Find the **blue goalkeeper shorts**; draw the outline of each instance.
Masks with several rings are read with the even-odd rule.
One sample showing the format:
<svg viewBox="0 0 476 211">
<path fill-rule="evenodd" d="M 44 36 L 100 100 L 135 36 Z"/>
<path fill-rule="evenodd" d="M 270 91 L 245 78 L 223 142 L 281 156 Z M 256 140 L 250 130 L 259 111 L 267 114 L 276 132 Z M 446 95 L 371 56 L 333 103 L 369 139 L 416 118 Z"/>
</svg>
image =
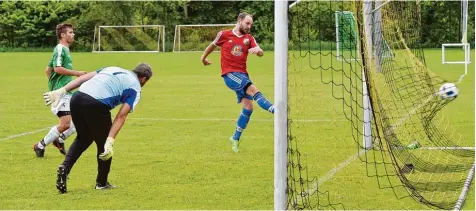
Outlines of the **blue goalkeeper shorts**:
<svg viewBox="0 0 476 211">
<path fill-rule="evenodd" d="M 246 90 L 252 83 L 247 74 L 239 72 L 231 72 L 223 76 L 224 81 L 228 88 L 232 89 L 236 93 L 237 99 L 237 103 L 241 103 L 243 97 L 250 100 L 253 100 L 252 96 L 246 94 Z"/>
</svg>

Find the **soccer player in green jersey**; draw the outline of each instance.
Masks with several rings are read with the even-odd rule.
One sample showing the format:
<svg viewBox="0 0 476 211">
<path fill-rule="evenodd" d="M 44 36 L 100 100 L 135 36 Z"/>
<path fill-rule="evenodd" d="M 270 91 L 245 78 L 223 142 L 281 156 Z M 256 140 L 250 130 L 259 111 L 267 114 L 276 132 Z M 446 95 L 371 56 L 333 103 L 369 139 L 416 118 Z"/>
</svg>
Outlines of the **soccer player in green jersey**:
<svg viewBox="0 0 476 211">
<path fill-rule="evenodd" d="M 59 43 L 55 48 L 51 59 L 45 71 L 48 78 L 48 89 L 51 91 L 61 88 L 72 81 L 72 76 L 80 76 L 86 74 L 86 71 L 77 71 L 73 70 L 71 54 L 69 48 L 70 44 L 74 42 L 74 35 L 73 26 L 70 24 L 58 24 L 56 28 L 56 33 Z M 59 125 L 53 126 L 45 137 L 39 142 L 33 145 L 33 149 L 38 157 L 44 157 L 45 147 L 51 143 L 60 150 L 61 154 L 66 154 L 64 147 L 64 140 L 73 134 L 76 130 L 71 120 L 71 115 L 69 103 L 72 95 L 72 91 L 60 99 L 59 103 L 54 106 L 51 106 L 51 112 L 59 118 Z"/>
</svg>

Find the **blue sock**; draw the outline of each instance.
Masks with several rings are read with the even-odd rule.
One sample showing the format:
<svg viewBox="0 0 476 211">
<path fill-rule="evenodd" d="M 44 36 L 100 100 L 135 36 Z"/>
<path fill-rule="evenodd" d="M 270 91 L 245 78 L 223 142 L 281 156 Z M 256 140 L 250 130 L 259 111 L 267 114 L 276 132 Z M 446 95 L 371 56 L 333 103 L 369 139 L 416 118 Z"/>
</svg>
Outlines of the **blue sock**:
<svg viewBox="0 0 476 211">
<path fill-rule="evenodd" d="M 262 94 L 260 91 L 253 96 L 253 99 L 257 102 L 259 106 L 265 110 L 269 111 L 269 112 L 274 114 L 274 108 L 273 104 L 266 99 Z"/>
<path fill-rule="evenodd" d="M 244 129 L 246 129 L 248 123 L 252 114 L 253 110 L 248 110 L 243 108 L 243 109 L 238 119 L 237 124 L 236 130 L 234 136 L 233 134 L 233 139 L 235 140 L 239 140 Z"/>
</svg>

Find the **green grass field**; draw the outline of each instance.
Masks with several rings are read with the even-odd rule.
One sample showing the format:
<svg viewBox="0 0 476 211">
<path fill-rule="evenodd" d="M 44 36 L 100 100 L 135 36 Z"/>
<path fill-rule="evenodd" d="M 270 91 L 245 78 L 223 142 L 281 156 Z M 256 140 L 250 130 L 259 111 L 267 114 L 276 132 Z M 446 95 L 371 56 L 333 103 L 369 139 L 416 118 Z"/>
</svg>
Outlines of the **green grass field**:
<svg viewBox="0 0 476 211">
<path fill-rule="evenodd" d="M 100 191 L 94 189 L 97 170 L 96 159 L 96 148 L 93 144 L 80 158 L 69 176 L 67 194 L 59 195 L 55 187 L 56 171 L 64 158 L 53 146 L 48 146 L 44 159 L 37 159 L 31 146 L 40 140 L 57 121 L 43 101 L 42 94 L 47 90 L 47 79 L 43 71 L 52 53 L 0 53 L 0 65 L 2 72 L 0 87 L 0 152 L 0 209 L 110 209 L 180 209 L 184 210 L 197 209 L 273 209 L 273 116 L 257 106 L 243 137 L 238 155 L 232 151 L 228 139 L 232 135 L 241 107 L 236 102 L 235 94 L 225 86 L 220 76 L 219 54 L 214 53 L 210 56 L 213 66 L 205 67 L 200 63 L 200 53 L 114 54 L 72 53 L 74 69 L 92 71 L 105 66 L 119 66 L 130 69 L 140 62 L 148 62 L 153 68 L 154 76 L 143 89 L 141 101 L 116 138 L 115 152 L 110 175 L 110 182 L 118 187 L 114 190 Z M 356 152 L 357 146 L 352 140 L 352 130 L 340 112 L 343 105 L 324 91 L 316 93 L 303 92 L 297 93 L 299 102 L 289 102 L 293 105 L 299 104 L 294 113 L 296 119 L 323 119 L 325 122 L 312 122 L 313 128 L 297 125 L 293 130 L 294 135 L 305 134 L 312 138 L 311 133 L 325 134 L 319 142 L 323 150 L 314 153 L 306 162 L 316 166 L 318 171 L 311 174 L 320 177 L 329 176 L 320 187 L 327 192 L 322 198 L 329 198 L 330 203 L 340 203 L 336 209 L 429 209 L 409 198 L 396 197 L 393 188 L 380 188 L 376 178 L 367 176 L 366 165 L 358 159 L 351 160 L 348 165 L 333 174 L 328 173 Z M 474 60 L 468 70 L 468 74 L 460 86 L 461 93 L 457 100 L 449 105 L 454 111 L 450 118 L 468 146 L 474 146 Z M 263 58 L 250 56 L 248 64 L 251 79 L 268 99 L 274 101 L 273 52 L 266 52 Z M 433 71 L 449 81 L 456 81 L 464 70 L 463 65 L 441 65 L 441 50 L 425 50 L 428 67 Z M 474 210 L 474 182 L 463 209 Z M 449 59 L 463 58 L 456 52 L 446 54 Z M 68 148 L 74 137 L 70 137 L 66 143 Z"/>
</svg>

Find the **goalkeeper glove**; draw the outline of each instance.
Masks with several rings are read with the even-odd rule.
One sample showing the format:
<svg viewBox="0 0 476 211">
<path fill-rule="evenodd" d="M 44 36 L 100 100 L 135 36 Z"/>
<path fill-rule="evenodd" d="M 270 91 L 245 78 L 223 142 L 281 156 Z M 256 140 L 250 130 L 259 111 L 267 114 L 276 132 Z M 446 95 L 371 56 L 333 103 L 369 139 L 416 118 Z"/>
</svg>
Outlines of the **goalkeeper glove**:
<svg viewBox="0 0 476 211">
<path fill-rule="evenodd" d="M 113 148 L 114 138 L 108 137 L 104 146 L 104 152 L 99 155 L 99 159 L 106 161 L 112 158 L 113 154 Z"/>
<path fill-rule="evenodd" d="M 46 106 L 52 104 L 53 107 L 56 107 L 57 103 L 58 105 L 59 100 L 66 92 L 65 88 L 64 87 L 53 91 L 44 93 L 44 98 Z"/>
</svg>

